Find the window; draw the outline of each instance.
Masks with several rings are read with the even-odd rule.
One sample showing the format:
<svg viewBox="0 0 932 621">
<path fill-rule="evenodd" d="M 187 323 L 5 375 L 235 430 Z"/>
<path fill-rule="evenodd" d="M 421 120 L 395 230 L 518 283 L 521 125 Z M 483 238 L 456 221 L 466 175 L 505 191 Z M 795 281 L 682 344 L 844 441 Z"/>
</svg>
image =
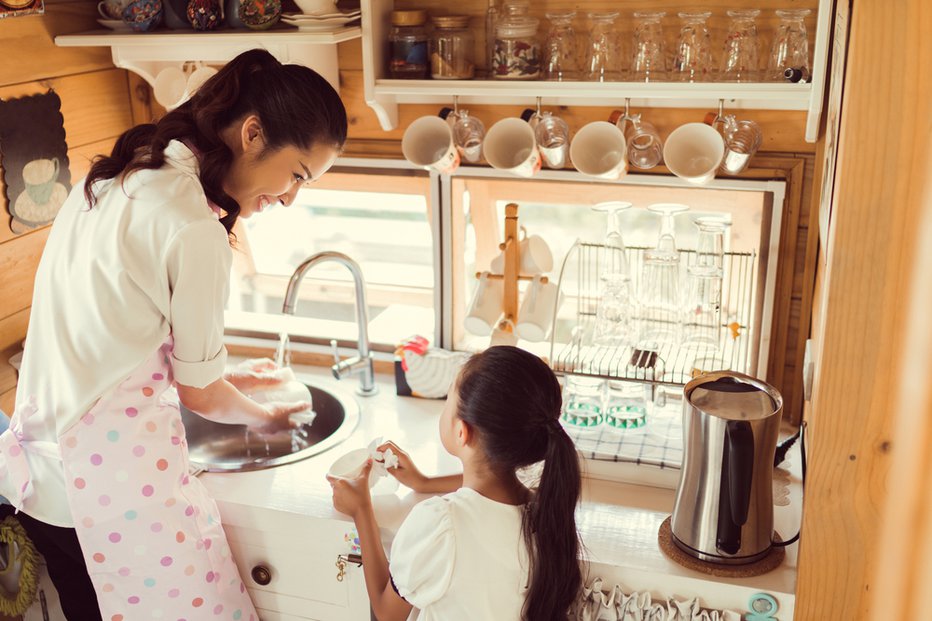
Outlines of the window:
<svg viewBox="0 0 932 621">
<path fill-rule="evenodd" d="M 333 337 L 350 345 L 357 339 L 353 280 L 348 269 L 338 263 L 326 262 L 312 268 L 300 285 L 294 319 L 282 316 L 281 311 L 289 278 L 303 261 L 319 251 L 340 251 L 359 263 L 366 283 L 370 339 L 375 350 L 392 351 L 398 339 L 416 333 L 435 339 L 435 259 L 430 207 L 430 177 L 406 171 L 333 171 L 299 192 L 295 203 L 289 207 L 277 206 L 242 222 L 238 247 L 234 252 L 234 270 L 226 317 L 227 331 L 233 335 L 270 337 L 286 330 L 292 341 L 325 342 Z"/>
</svg>

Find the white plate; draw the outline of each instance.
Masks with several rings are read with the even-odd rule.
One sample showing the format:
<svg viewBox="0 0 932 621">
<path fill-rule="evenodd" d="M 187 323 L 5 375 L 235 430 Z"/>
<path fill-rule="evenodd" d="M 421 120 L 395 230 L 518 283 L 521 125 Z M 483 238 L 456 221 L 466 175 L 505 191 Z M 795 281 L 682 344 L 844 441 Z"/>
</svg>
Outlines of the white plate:
<svg viewBox="0 0 932 621">
<path fill-rule="evenodd" d="M 296 24 L 289 24 L 297 28 L 298 31 L 305 32 L 334 32 L 343 26 L 343 24 L 326 24 L 318 25 Z"/>
<path fill-rule="evenodd" d="M 110 19 L 97 19 L 97 22 L 101 25 L 109 29 L 117 31 L 130 31 L 131 29 L 129 25 L 122 20 Z"/>
<path fill-rule="evenodd" d="M 339 12 L 335 13 L 319 14 L 284 13 L 282 15 L 282 19 L 301 20 L 315 20 L 345 17 L 353 17 L 353 18 L 361 16 L 361 11 L 358 10 L 345 13 Z"/>
</svg>

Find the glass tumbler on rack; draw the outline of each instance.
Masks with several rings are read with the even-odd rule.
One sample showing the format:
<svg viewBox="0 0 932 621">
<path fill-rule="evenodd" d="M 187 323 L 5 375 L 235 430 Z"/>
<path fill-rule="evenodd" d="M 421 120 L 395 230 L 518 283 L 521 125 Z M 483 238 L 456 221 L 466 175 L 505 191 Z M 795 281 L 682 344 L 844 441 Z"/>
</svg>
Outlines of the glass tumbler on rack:
<svg viewBox="0 0 932 621">
<path fill-rule="evenodd" d="M 688 11 L 677 13 L 682 22 L 676 48 L 671 75 L 671 80 L 679 82 L 704 82 L 711 81 L 712 72 L 711 39 L 707 21 L 712 13 L 707 11 Z"/>
<path fill-rule="evenodd" d="M 657 11 L 645 12 L 636 11 L 633 15 L 635 20 L 634 35 L 634 48 L 631 65 L 632 81 L 639 82 L 650 82 L 663 81 L 667 79 L 667 65 L 664 41 L 661 22 L 666 13 Z"/>
<path fill-rule="evenodd" d="M 565 383 L 561 419 L 565 427 L 579 431 L 599 431 L 604 421 L 603 406 L 605 387 L 606 381 L 600 378 L 571 375 L 565 375 Z"/>
<path fill-rule="evenodd" d="M 720 217 L 707 217 L 696 218 L 695 224 L 698 228 L 697 249 L 688 259 L 683 324 L 683 344 L 698 354 L 706 355 L 713 354 L 720 349 L 722 342 L 722 297 L 724 265 L 724 235 L 729 225 L 728 221 Z"/>
<path fill-rule="evenodd" d="M 599 281 L 599 296 L 596 314 L 594 341 L 596 345 L 612 347 L 624 347 L 632 344 L 634 335 L 633 327 L 634 305 L 635 301 L 625 247 L 620 228 L 621 213 L 631 207 L 631 203 L 619 201 L 596 204 L 592 209 L 607 213 L 607 228 L 602 245 L 597 252 L 597 265 Z"/>
<path fill-rule="evenodd" d="M 640 327 L 637 348 L 641 350 L 660 352 L 679 346 L 681 316 L 680 275 L 680 254 L 676 247 L 675 234 L 675 215 L 689 209 L 687 205 L 672 203 L 659 203 L 648 206 L 648 210 L 661 215 L 661 229 L 656 247 L 645 250 L 639 291 Z"/>
<path fill-rule="evenodd" d="M 553 81 L 570 81 L 578 78 L 577 61 L 577 46 L 576 33 L 571 23 L 576 15 L 576 11 L 561 11 L 559 12 L 549 12 L 545 14 L 551 25 L 543 49 L 543 79 Z"/>
<path fill-rule="evenodd" d="M 725 41 L 721 63 L 719 79 L 725 82 L 758 82 L 760 71 L 758 34 L 755 19 L 760 13 L 759 9 L 727 10 L 727 14 L 731 19 Z"/>
<path fill-rule="evenodd" d="M 648 404 L 651 400 L 651 387 L 648 383 L 609 380 L 607 383 L 604 419 L 604 425 L 608 428 L 621 431 L 643 427 L 647 422 Z"/>
<path fill-rule="evenodd" d="M 797 73 L 801 76 L 810 76 L 808 33 L 804 19 L 812 12 L 808 9 L 783 9 L 775 11 L 780 20 L 775 32 L 773 43 L 768 61 L 767 76 L 767 81 L 784 82 Z"/>
<path fill-rule="evenodd" d="M 591 12 L 587 14 L 590 27 L 590 44 L 586 55 L 585 78 L 589 81 L 621 81 L 623 76 L 621 65 L 621 56 L 618 38 L 615 32 L 615 21 L 620 14 L 616 12 Z"/>
</svg>

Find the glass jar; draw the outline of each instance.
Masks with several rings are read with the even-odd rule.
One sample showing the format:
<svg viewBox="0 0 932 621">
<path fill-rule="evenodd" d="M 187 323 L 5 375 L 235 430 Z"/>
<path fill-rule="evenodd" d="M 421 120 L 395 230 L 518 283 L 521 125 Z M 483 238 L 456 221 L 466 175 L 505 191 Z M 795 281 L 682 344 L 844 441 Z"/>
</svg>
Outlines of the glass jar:
<svg viewBox="0 0 932 621">
<path fill-rule="evenodd" d="M 497 79 L 526 80 L 533 80 L 540 78 L 540 46 L 537 36 L 537 32 L 539 20 L 528 15 L 528 5 L 525 1 L 505 4 L 502 20 L 497 24 L 492 63 L 493 77 Z"/>
<path fill-rule="evenodd" d="M 427 15 L 426 10 L 398 10 L 391 13 L 392 28 L 389 38 L 389 74 L 391 78 L 402 79 L 424 79 L 428 77 L 428 57 L 429 35 L 426 27 Z"/>
<path fill-rule="evenodd" d="M 430 55 L 431 75 L 432 79 L 472 79 L 475 74 L 475 45 L 474 36 L 469 27 L 469 16 L 451 15 L 434 17 L 433 22 L 435 29 L 431 39 L 431 51 Z"/>
</svg>

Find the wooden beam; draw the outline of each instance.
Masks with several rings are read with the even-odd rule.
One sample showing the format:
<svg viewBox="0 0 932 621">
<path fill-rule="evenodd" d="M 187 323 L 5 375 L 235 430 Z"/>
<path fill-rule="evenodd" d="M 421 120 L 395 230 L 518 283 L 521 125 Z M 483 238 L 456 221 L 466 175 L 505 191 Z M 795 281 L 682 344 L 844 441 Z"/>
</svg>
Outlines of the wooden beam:
<svg viewBox="0 0 932 621">
<path fill-rule="evenodd" d="M 930 216 L 930 152 L 932 84 L 930 42 L 924 30 L 932 20 L 932 11 L 925 0 L 880 3 L 855 0 L 852 7 L 850 37 L 824 291 L 823 326 L 817 337 L 817 366 L 810 425 L 810 466 L 806 487 L 795 618 L 799 621 L 832 619 L 921 618 L 928 617 L 929 551 L 932 534 L 928 510 L 930 479 L 928 444 L 932 437 L 928 389 L 928 365 L 918 371 L 913 365 L 928 361 L 927 354 L 903 356 L 919 346 L 908 312 L 910 299 L 921 294 L 928 300 L 929 264 L 919 262 L 921 223 Z M 896 409 L 892 399 L 910 374 L 926 391 L 920 401 Z M 928 302 L 920 311 L 928 347 Z M 889 476 L 894 454 L 900 467 L 894 473 L 907 478 L 900 482 Z M 881 541 L 881 517 L 891 520 Z M 879 573 L 897 570 L 878 585 Z"/>
</svg>

